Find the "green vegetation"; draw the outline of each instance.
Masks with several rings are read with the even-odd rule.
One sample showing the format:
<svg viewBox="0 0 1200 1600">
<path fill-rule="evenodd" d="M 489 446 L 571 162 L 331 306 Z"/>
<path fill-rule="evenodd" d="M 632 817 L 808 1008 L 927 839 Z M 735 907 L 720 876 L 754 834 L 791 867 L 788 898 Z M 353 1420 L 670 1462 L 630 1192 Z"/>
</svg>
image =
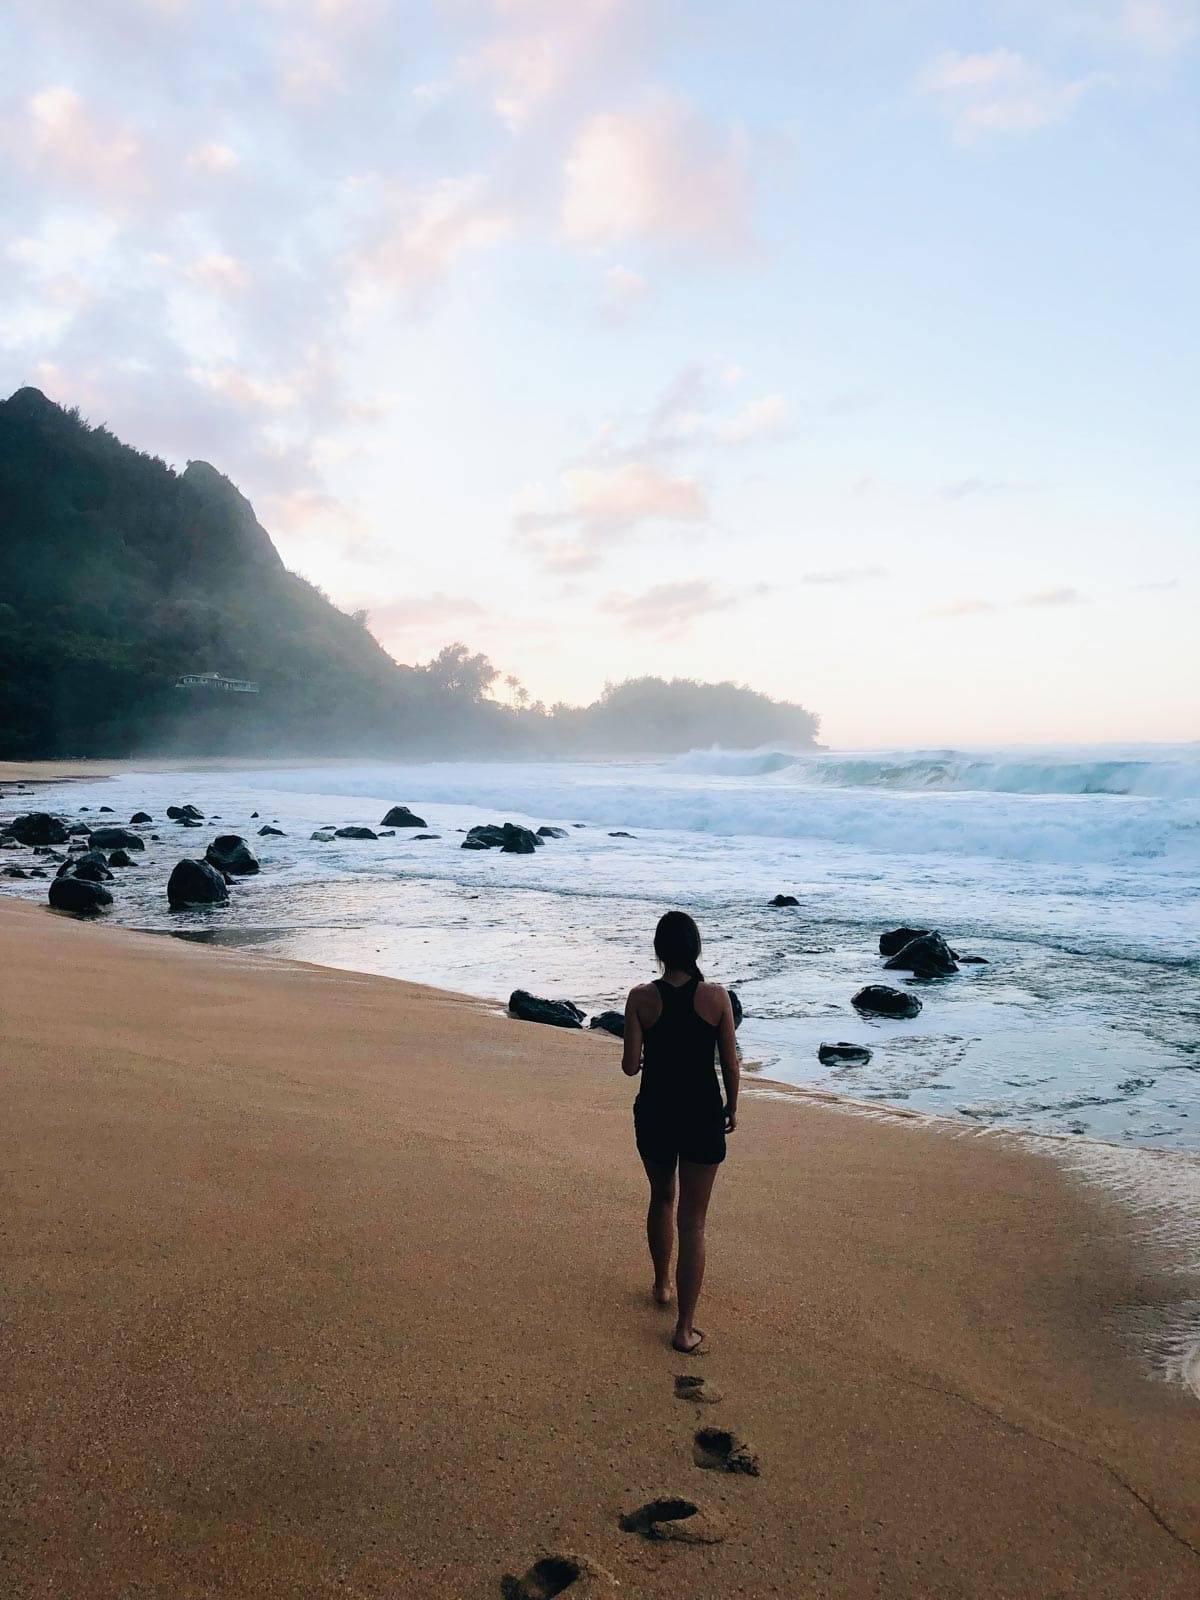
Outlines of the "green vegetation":
<svg viewBox="0 0 1200 1600">
<path fill-rule="evenodd" d="M 589 708 L 531 706 L 521 685 L 508 679 L 512 706 L 489 697 L 499 673 L 486 658 L 454 643 L 424 667 L 399 666 L 370 635 L 364 615 L 346 616 L 316 588 L 286 569 L 246 499 L 212 467 L 195 461 L 182 474 L 54 405 L 35 389 L 22 389 L 0 405 L 0 758 L 166 753 L 425 754 L 566 755 L 670 752 L 716 742 L 746 746 L 771 740 L 811 746 L 818 720 L 801 707 L 768 699 L 744 687 L 646 678 L 611 687 Z M 178 692 L 173 686 L 180 674 L 208 671 L 259 682 L 259 696 Z"/>
</svg>

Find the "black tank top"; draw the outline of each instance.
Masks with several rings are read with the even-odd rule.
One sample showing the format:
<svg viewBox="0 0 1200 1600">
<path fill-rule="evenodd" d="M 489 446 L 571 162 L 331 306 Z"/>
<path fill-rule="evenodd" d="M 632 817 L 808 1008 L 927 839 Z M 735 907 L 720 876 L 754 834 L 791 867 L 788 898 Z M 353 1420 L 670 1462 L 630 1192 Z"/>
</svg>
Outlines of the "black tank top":
<svg viewBox="0 0 1200 1600">
<path fill-rule="evenodd" d="M 720 1109 L 722 1100 L 715 1069 L 718 1028 L 695 1012 L 695 999 L 700 980 L 697 976 L 678 988 L 660 980 L 654 981 L 663 1005 L 658 1021 L 644 1029 L 642 1079 L 639 1100 L 654 1107 L 688 1113 Z"/>
</svg>

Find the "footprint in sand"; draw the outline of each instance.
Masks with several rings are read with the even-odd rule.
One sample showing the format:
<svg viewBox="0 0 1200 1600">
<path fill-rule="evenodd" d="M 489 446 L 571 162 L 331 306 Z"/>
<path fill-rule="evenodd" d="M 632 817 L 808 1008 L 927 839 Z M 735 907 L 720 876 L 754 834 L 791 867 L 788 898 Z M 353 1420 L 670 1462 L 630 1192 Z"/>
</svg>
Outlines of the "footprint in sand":
<svg viewBox="0 0 1200 1600">
<path fill-rule="evenodd" d="M 713 1427 L 699 1429 L 694 1438 L 694 1460 L 701 1468 L 759 1476 L 760 1466 L 758 1456 L 751 1446 L 731 1431 Z"/>
<path fill-rule="evenodd" d="M 692 1374 L 676 1375 L 674 1382 L 675 1398 L 701 1404 L 717 1404 L 724 1398 L 722 1392 L 706 1378 Z"/>
<path fill-rule="evenodd" d="M 675 1497 L 665 1497 L 650 1501 L 636 1510 L 618 1518 L 621 1531 L 638 1534 L 650 1540 L 709 1545 L 722 1542 L 725 1537 L 725 1526 L 716 1514 L 691 1500 Z"/>
<path fill-rule="evenodd" d="M 584 1557 L 571 1554 L 555 1554 L 538 1559 L 521 1578 L 507 1575 L 501 1579 L 501 1590 L 504 1600 L 551 1600 L 555 1596 L 566 1594 L 573 1600 L 602 1600 L 617 1593 L 617 1583 L 611 1575 Z"/>
</svg>

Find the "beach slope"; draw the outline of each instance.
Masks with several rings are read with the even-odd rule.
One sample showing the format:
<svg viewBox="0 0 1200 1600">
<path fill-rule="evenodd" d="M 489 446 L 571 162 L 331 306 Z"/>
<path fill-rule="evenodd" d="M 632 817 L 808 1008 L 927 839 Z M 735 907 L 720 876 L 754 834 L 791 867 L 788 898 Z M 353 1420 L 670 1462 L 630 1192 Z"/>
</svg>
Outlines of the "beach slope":
<svg viewBox="0 0 1200 1600">
<path fill-rule="evenodd" d="M 748 1093 L 709 1221 L 708 1353 L 689 1360 L 667 1349 L 670 1322 L 648 1304 L 641 1175 L 614 1040 L 518 1024 L 471 999 L 77 922 L 28 905 L 0 903 L 0 1158 L 3 1306 L 0 1399 L 0 1590 L 16 1600 L 121 1596 L 492 1597 L 545 1552 L 580 1552 L 608 1574 L 585 1591 L 637 1597 L 1191 1597 L 1200 1592 L 1200 1410 L 1187 1391 L 1151 1379 L 1118 1331 L 1139 1308 L 1169 1308 L 1190 1286 L 1134 1234 L 1130 1217 L 1033 1145 L 849 1113 L 807 1097 Z M 646 1540 L 618 1520 L 657 1495 L 692 1499 L 724 1541 L 704 1546 Z M 693 1458 L 693 1434 L 704 1425 L 735 1432 L 759 1453 L 760 1476 L 704 1470 Z M 677 1373 L 703 1374 L 724 1398 L 704 1408 L 674 1397 Z"/>
</svg>

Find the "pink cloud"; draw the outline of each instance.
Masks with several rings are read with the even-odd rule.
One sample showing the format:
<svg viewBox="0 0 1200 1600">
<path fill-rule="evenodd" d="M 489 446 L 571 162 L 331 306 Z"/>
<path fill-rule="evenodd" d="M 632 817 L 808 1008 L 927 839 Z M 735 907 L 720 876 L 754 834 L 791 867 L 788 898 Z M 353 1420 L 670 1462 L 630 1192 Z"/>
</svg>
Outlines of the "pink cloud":
<svg viewBox="0 0 1200 1600">
<path fill-rule="evenodd" d="M 567 239 L 584 244 L 598 244 L 639 237 L 684 244 L 738 244 L 747 236 L 751 187 L 740 139 L 706 120 L 683 100 L 662 95 L 633 110 L 592 116 L 578 132 L 565 159 L 561 224 Z"/>
<path fill-rule="evenodd" d="M 67 186 L 119 199 L 129 199 L 140 192 L 146 184 L 141 143 L 133 130 L 108 122 L 93 112 L 75 91 L 61 84 L 39 90 L 28 102 L 27 152 L 35 165 Z"/>
<path fill-rule="evenodd" d="M 402 192 L 392 200 L 390 223 L 380 238 L 360 253 L 353 267 L 357 296 L 369 300 L 379 293 L 400 293 L 415 302 L 443 280 L 461 258 L 488 248 L 511 234 L 515 217 L 491 195 L 486 179 L 477 174 L 440 180 L 421 190 Z"/>
</svg>

